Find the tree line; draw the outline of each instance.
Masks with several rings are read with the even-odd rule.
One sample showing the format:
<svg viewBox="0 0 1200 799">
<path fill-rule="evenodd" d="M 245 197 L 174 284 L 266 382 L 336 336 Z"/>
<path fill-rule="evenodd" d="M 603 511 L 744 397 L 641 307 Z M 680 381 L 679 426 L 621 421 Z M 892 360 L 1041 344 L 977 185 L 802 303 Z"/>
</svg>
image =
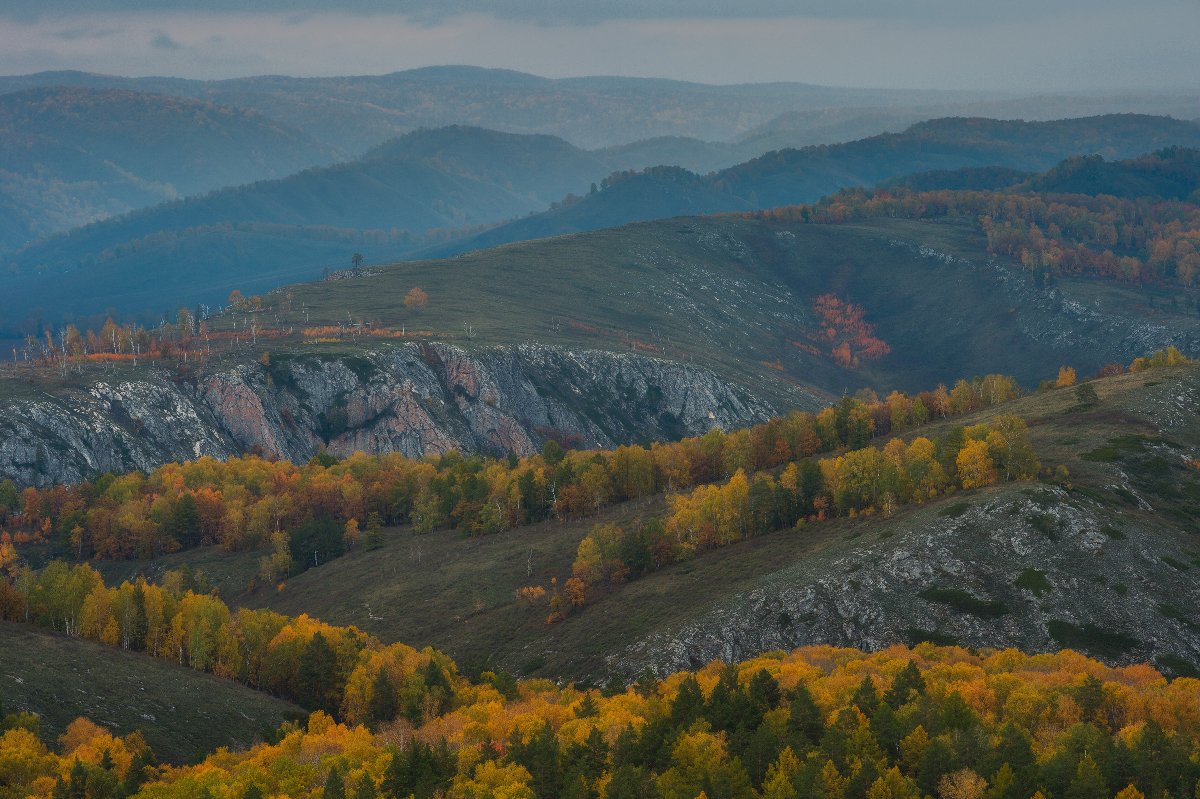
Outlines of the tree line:
<svg viewBox="0 0 1200 799">
<path fill-rule="evenodd" d="M 213 593 L 208 593 L 184 572 L 169 572 L 160 585 L 139 578 L 110 588 L 90 565 L 53 561 L 45 569 L 9 568 L 0 585 L 0 619 L 32 624 L 76 637 L 174 662 L 181 666 L 216 675 L 293 701 L 308 710 L 321 710 L 358 724 L 403 719 L 416 726 L 444 711 L 451 705 L 461 680 L 451 659 L 431 648 L 419 651 L 401 644 L 386 645 L 354 627 L 334 627 L 302 614 L 294 619 L 268 610 L 232 609 Z"/>
<path fill-rule="evenodd" d="M 1193 799 L 1200 781 L 1200 681 L 1184 678 L 1168 681 L 1148 666 L 1111 667 L 1069 651 L 1031 656 L 1014 650 L 976 652 L 924 644 L 912 649 L 898 646 L 874 653 L 823 646 L 768 653 L 739 664 L 717 663 L 657 680 L 648 673 L 631 686 L 597 692 L 540 680 L 500 683 L 490 674 L 474 683 L 463 680 L 450 703 L 420 724 L 338 722 L 322 711 L 281 728 L 277 740 L 240 753 L 221 751 L 194 765 L 158 766 L 138 734 L 120 738 L 82 718 L 71 725 L 54 752 L 36 736 L 37 720 L 16 714 L 4 717 L 0 740 L 0 789 L 4 796 L 172 799 L 434 799 L 800 799 L 805 796 L 826 799 Z"/>
<path fill-rule="evenodd" d="M 556 582 L 550 592 L 522 589 L 525 599 L 548 598 L 552 621 L 560 618 L 572 607 L 584 604 L 589 594 L 601 587 L 616 587 L 631 579 L 691 557 L 700 552 L 729 545 L 776 530 L 801 527 L 835 517 L 881 514 L 889 517 L 900 506 L 922 503 L 957 491 L 984 487 L 1002 481 L 1031 479 L 1042 469 L 1030 443 L 1026 422 L 1013 414 L 1004 414 L 987 423 L 956 427 L 935 441 L 919 436 L 908 442 L 894 437 L 881 447 L 867 446 L 827 458 L 792 461 L 781 469 L 749 475 L 740 468 L 726 483 L 706 485 L 669 497 L 667 515 L 626 528 L 613 524 L 598 525 L 580 542 L 571 575 L 559 592 Z"/>
<path fill-rule="evenodd" d="M 899 187 L 887 189 L 845 189 L 812 205 L 792 206 L 748 214 L 755 218 L 808 223 L 839 224 L 861 219 L 884 217 L 914 219 L 956 218 L 973 220 L 987 237 L 988 251 L 1017 260 L 1024 269 L 1047 275 L 1076 275 L 1105 278 L 1132 283 L 1161 283 L 1191 287 L 1200 283 L 1200 206 L 1184 202 L 1082 195 L 1024 194 L 1008 191 L 945 190 L 919 191 Z"/>
<path fill-rule="evenodd" d="M 451 526 L 471 535 L 485 535 L 552 518 L 581 518 L 613 503 L 725 481 L 741 471 L 750 474 L 783 466 L 791 460 L 869 444 L 873 437 L 902 432 L 929 422 L 997 405 L 1019 396 L 1020 388 L 1011 377 L 991 375 L 912 395 L 894 392 L 881 399 L 869 389 L 816 413 L 796 412 L 729 433 L 718 429 L 678 442 L 623 446 L 607 451 L 568 450 L 551 438 L 540 453 L 526 458 L 466 456 L 454 451 L 414 460 L 398 454 L 368 455 L 357 453 L 341 460 L 323 452 L 302 466 L 248 455 L 221 462 L 211 458 L 162 466 L 148 473 L 104 474 L 78 484 L 18 490 L 0 483 L 0 529 L 18 544 L 48 543 L 57 555 L 82 561 L 93 558 L 144 558 L 212 543 L 229 550 L 264 549 L 262 577 L 268 583 L 336 556 L 355 546 L 378 546 L 386 525 L 411 524 L 418 533 Z"/>
</svg>

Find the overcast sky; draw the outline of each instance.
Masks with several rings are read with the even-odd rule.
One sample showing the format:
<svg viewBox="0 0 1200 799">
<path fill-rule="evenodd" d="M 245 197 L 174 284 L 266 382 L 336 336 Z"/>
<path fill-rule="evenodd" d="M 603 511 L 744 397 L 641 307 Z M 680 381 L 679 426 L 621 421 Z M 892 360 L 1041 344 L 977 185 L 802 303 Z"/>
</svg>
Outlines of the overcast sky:
<svg viewBox="0 0 1200 799">
<path fill-rule="evenodd" d="M 0 75 L 68 68 L 118 74 L 216 78 L 268 73 L 302 75 L 376 74 L 429 65 L 465 64 L 516 69 L 552 77 L 605 74 L 666 77 L 715 83 L 791 81 L 854 86 L 989 89 L 1028 91 L 1135 89 L 1200 92 L 1200 0 L 689 0 L 351 0 L 347 2 L 264 0 L 0 0 Z"/>
</svg>

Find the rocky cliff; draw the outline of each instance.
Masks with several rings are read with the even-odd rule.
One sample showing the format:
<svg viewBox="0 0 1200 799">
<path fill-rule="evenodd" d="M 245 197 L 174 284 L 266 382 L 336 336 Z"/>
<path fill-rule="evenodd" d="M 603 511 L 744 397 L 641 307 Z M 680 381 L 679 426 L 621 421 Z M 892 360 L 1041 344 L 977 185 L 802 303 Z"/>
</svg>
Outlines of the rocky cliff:
<svg viewBox="0 0 1200 799">
<path fill-rule="evenodd" d="M 1111 510 L 1093 502 L 1070 499 L 1062 489 L 1036 488 L 1022 491 L 1003 489 L 975 497 L 954 519 L 923 512 L 890 530 L 891 534 L 872 543 L 833 548 L 768 576 L 752 589 L 720 601 L 684 625 L 645 638 L 609 660 L 611 670 L 631 679 L 646 668 L 664 674 L 721 659 L 731 663 L 767 651 L 821 642 L 877 650 L 895 643 L 933 642 L 978 647 L 1018 647 L 1031 652 L 1071 647 L 1113 663 L 1156 662 L 1169 671 L 1188 673 L 1200 662 L 1200 626 L 1194 610 L 1200 603 L 1200 584 L 1185 547 L 1172 546 L 1159 531 L 1112 521 Z"/>
<path fill-rule="evenodd" d="M 33 485 L 78 481 L 97 472 L 149 469 L 166 462 L 208 456 L 223 458 L 250 451 L 303 463 L 324 447 L 334 454 L 397 452 L 412 456 L 449 451 L 530 454 L 551 437 L 585 447 L 609 447 L 619 443 L 700 434 L 714 426 L 735 427 L 766 418 L 773 409 L 746 391 L 703 369 L 634 354 L 528 345 L 469 351 L 448 344 L 405 344 L 344 355 L 275 355 L 270 362 L 228 363 L 185 375 L 150 369 L 122 379 L 97 377 L 72 390 L 6 400 L 0 406 L 0 475 Z"/>
<path fill-rule="evenodd" d="M 1045 484 L 1007 485 L 964 494 L 888 518 L 874 517 L 852 524 L 827 546 L 809 547 L 804 530 L 791 532 L 794 554 L 748 584 L 712 599 L 690 616 L 648 633 L 606 659 L 610 670 L 631 679 L 647 668 L 662 674 L 719 659 L 732 662 L 766 651 L 824 642 L 873 650 L 899 642 L 931 641 L 978 647 L 1017 647 L 1034 652 L 1070 647 L 1114 663 L 1154 662 L 1172 674 L 1200 674 L 1200 554 L 1197 544 L 1200 509 L 1200 367 L 1192 366 L 1127 377 L 1101 385 L 1101 401 L 1080 406 L 1051 396 L 1023 399 L 1014 409 L 1029 416 L 1036 450 L 1045 463 L 1069 464 L 1071 477 L 1066 486 Z"/>
</svg>

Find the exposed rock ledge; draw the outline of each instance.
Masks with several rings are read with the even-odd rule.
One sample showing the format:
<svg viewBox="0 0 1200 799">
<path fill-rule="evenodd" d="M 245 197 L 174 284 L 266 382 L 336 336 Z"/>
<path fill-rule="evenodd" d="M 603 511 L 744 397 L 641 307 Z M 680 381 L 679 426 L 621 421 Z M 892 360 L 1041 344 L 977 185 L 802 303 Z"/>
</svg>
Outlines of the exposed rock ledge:
<svg viewBox="0 0 1200 799">
<path fill-rule="evenodd" d="M 923 511 L 887 528 L 888 535 L 866 544 L 849 540 L 763 577 L 756 586 L 718 599 L 683 623 L 651 634 L 608 657 L 609 672 L 630 681 L 646 669 L 662 675 L 721 659 L 734 663 L 766 651 L 823 643 L 873 650 L 922 637 L 976 647 L 1018 647 L 1027 651 L 1050 651 L 1080 642 L 1055 640 L 1055 625 L 1090 626 L 1099 637 L 1117 635 L 1122 638 L 1088 653 L 1117 664 L 1153 661 L 1164 656 L 1200 663 L 1200 629 L 1187 616 L 1200 600 L 1200 581 L 1193 571 L 1172 567 L 1166 553 L 1185 560 L 1188 552 L 1161 529 L 1149 529 L 1091 501 L 1069 497 L 1062 489 L 1010 486 L 971 496 L 959 517 Z M 961 596 L 982 603 L 977 610 L 958 608 L 944 602 Z M 955 591 L 939 601 L 921 593 L 931 588 Z M 1124 529 L 1119 540 L 1100 531 L 1114 524 Z"/>
<path fill-rule="evenodd" d="M 0 405 L 0 475 L 33 485 L 78 481 L 98 472 L 149 469 L 166 462 L 209 456 L 223 458 L 250 452 L 303 462 L 325 445 L 332 454 L 398 452 L 411 456 L 450 451 L 529 454 L 540 449 L 547 437 L 568 437 L 589 448 L 702 433 L 714 426 L 735 427 L 767 418 L 774 410 L 766 403 L 704 369 L 635 354 L 526 345 L 471 352 L 447 344 L 385 346 L 353 356 L 314 355 L 275 357 L 269 367 L 256 362 L 210 368 L 185 380 L 165 371 L 148 371 L 136 380 L 93 381 L 83 389 L 52 397 L 10 400 Z"/>
</svg>

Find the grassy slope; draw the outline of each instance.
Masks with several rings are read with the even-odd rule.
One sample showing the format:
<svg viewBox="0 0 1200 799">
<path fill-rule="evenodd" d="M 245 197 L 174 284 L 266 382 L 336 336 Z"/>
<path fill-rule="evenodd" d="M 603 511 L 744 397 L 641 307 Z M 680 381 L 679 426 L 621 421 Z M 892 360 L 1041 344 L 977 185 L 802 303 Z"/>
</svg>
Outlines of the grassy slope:
<svg viewBox="0 0 1200 799">
<path fill-rule="evenodd" d="M 1111 360 L 1127 360 L 1146 348 L 1099 321 L 1079 323 L 1029 277 L 991 267 L 981 235 L 970 225 L 885 220 L 857 226 L 809 226 L 721 217 L 673 219 L 502 247 L 447 260 L 398 264 L 369 277 L 295 287 L 295 307 L 307 306 L 312 320 L 341 321 L 353 317 L 421 328 L 473 345 L 534 341 L 606 348 L 626 347 L 628 337 L 653 345 L 662 356 L 694 360 L 745 383 L 756 385 L 786 405 L 797 402 L 789 387 L 802 383 L 836 394 L 862 386 L 918 389 L 969 374 L 1000 371 L 1033 383 L 1067 361 L 1088 372 Z M 862 305 L 893 353 L 868 369 L 847 372 L 792 345 L 812 329 L 811 299 L 827 291 Z M 1063 297 L 1140 324 L 1164 325 L 1160 330 L 1200 331 L 1195 314 L 1148 309 L 1146 292 L 1112 284 L 1062 280 Z M 411 286 L 422 286 L 430 296 L 428 308 L 418 313 L 405 309 L 400 300 Z M 934 252 L 972 261 L 948 263 Z M 468 323 L 476 336 L 469 343 L 463 333 Z M 766 367 L 777 360 L 783 371 Z"/>
<path fill-rule="evenodd" d="M 990 262 L 982 237 L 970 224 L 888 220 L 845 226 L 809 225 L 717 217 L 671 219 L 502 247 L 445 260 L 407 263 L 372 269 L 365 277 L 292 286 L 293 312 L 265 314 L 259 325 L 339 324 L 351 318 L 429 331 L 437 338 L 470 347 L 533 342 L 624 351 L 635 341 L 642 351 L 711 368 L 784 407 L 818 404 L 812 395 L 836 395 L 865 386 L 916 390 L 977 373 L 1005 372 L 1030 385 L 1069 362 L 1086 374 L 1113 360 L 1123 362 L 1174 340 L 1185 347 L 1200 339 L 1200 323 L 1188 294 L 1095 281 L 1062 279 L 1051 293 L 1035 277 Z M 811 309 L 813 297 L 829 291 L 861 306 L 893 352 L 878 362 L 850 371 L 794 346 L 815 329 Z M 95 368 L 77 374 L 35 376 L 36 389 L 55 393 L 63 382 L 85 386 Z M 429 293 L 429 306 L 420 312 L 405 308 L 401 299 L 415 285 Z M 24 394 L 34 387 L 0 378 L 0 396 Z M 320 350 L 319 345 L 268 342 L 271 352 Z M 323 349 L 350 354 L 363 345 L 349 341 Z M 258 357 L 255 352 L 223 354 L 222 361 Z M 229 318 L 216 318 L 213 327 L 229 326 Z"/>
<path fill-rule="evenodd" d="M 28 711 L 40 715 L 43 737 L 52 742 L 75 717 L 84 716 L 120 735 L 140 729 L 160 759 L 173 761 L 194 760 L 220 746 L 245 747 L 260 739 L 262 734 L 288 719 L 303 716 L 299 707 L 234 683 L 153 658 L 20 625 L 0 622 L 0 692 L 7 712 Z"/>
<path fill-rule="evenodd" d="M 241 592 L 256 556 L 195 552 L 175 556 L 164 565 L 192 564 L 210 575 L 233 574 L 223 585 L 227 599 L 295 614 L 306 612 L 335 623 L 354 624 L 385 639 L 442 648 L 468 667 L 490 662 L 518 673 L 581 678 L 597 677 L 613 669 L 608 660 L 633 642 L 676 629 L 708 612 L 719 612 L 750 592 L 796 570 L 820 573 L 844 557 L 867 556 L 865 548 L 885 542 L 899 543 L 965 510 L 1039 492 L 1028 484 L 1013 484 L 949 497 L 921 507 L 903 509 L 892 518 L 843 519 L 808 527 L 803 533 L 779 532 L 705 555 L 638 580 L 594 602 L 558 625 L 545 626 L 546 609 L 523 607 L 513 598 L 516 588 L 567 576 L 579 540 L 597 523 L 627 521 L 663 512 L 661 497 L 627 504 L 578 522 L 550 522 L 485 538 L 469 539 L 449 530 L 416 537 L 407 529 L 392 530 L 383 549 L 354 553 L 289 580 L 282 591 L 265 590 L 249 596 Z M 1098 502 L 1110 523 L 1137 533 L 1153 549 L 1184 563 L 1198 554 L 1194 534 L 1200 514 L 1200 479 L 1180 465 L 1167 468 L 1125 447 L 1112 462 L 1083 459 L 1122 436 L 1160 434 L 1195 453 L 1200 447 L 1200 431 L 1193 408 L 1179 406 L 1179 386 L 1200 381 L 1200 365 L 1154 373 L 1122 376 L 1093 383 L 1102 401 L 1095 408 L 1079 409 L 1074 388 L 1029 396 L 1005 408 L 1028 419 L 1037 452 L 1045 464 L 1067 464 L 1076 487 L 1071 502 Z M 1122 475 L 1154 509 L 1146 510 L 1122 498 L 1114 488 Z M 990 410 L 971 418 L 923 427 L 917 434 L 935 436 L 954 424 L 990 418 Z M 983 528 L 964 528 L 967 538 L 989 534 L 988 521 Z M 1159 636 L 1170 639 L 1170 625 L 1165 621 Z M 916 597 L 896 596 L 893 601 L 914 602 Z M 1135 583 L 1135 592 L 1155 588 Z M 1180 572 L 1179 579 L 1192 580 L 1192 573 Z"/>
</svg>

